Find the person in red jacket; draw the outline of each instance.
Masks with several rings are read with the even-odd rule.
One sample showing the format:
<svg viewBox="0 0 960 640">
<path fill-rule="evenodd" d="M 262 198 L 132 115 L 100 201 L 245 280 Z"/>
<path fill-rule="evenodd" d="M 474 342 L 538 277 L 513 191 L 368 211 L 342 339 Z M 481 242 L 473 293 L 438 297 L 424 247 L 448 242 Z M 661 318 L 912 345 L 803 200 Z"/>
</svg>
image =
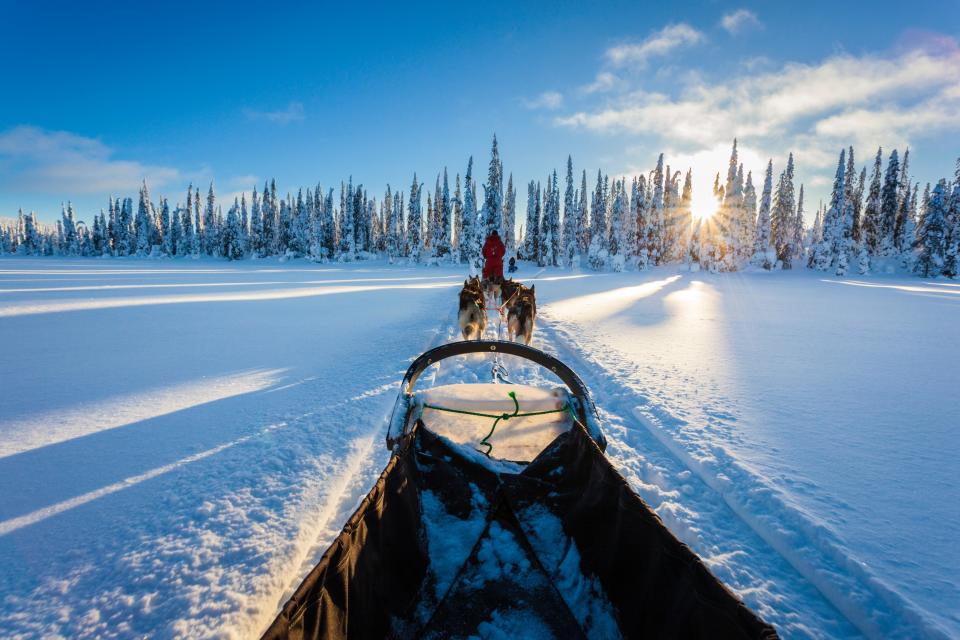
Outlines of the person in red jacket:
<svg viewBox="0 0 960 640">
<path fill-rule="evenodd" d="M 499 282 L 503 280 L 503 258 L 505 254 L 505 247 L 499 236 L 498 231 L 493 230 L 489 236 L 487 237 L 482 250 L 484 260 L 483 275 L 483 279 Z"/>
</svg>

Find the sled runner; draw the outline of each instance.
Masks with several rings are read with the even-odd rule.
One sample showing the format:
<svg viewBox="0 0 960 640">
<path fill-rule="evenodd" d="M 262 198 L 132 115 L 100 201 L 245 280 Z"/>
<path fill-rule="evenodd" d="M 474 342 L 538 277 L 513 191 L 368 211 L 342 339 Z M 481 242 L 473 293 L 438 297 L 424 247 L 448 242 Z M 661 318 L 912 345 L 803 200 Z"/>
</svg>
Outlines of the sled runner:
<svg viewBox="0 0 960 640">
<path fill-rule="evenodd" d="M 610 464 L 603 453 L 606 444 L 590 394 L 577 375 L 559 360 L 527 345 L 501 341 L 472 341 L 447 344 L 422 354 L 407 370 L 388 430 L 387 445 L 394 452 L 385 470 L 323 557 L 288 601 L 263 637 L 275 638 L 775 638 L 777 634 L 719 582 L 693 552 L 674 537 Z M 555 374 L 564 385 L 552 388 L 513 384 L 456 384 L 415 391 L 416 381 L 429 366 L 452 356 L 477 352 L 518 356 L 539 364 Z"/>
</svg>

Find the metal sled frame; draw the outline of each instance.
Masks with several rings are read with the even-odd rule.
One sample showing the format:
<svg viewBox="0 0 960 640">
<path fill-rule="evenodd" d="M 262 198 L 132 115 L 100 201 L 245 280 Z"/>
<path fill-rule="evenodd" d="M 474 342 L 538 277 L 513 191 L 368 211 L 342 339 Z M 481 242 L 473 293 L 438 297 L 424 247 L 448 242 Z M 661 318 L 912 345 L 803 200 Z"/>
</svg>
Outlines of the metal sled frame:
<svg viewBox="0 0 960 640">
<path fill-rule="evenodd" d="M 401 390 L 393 410 L 386 438 L 387 447 L 392 450 L 404 435 L 407 414 L 415 385 L 422 373 L 430 366 L 446 359 L 465 354 L 480 353 L 495 355 L 512 355 L 531 361 L 549 370 L 560 378 L 569 391 L 574 409 L 578 419 L 602 451 L 606 450 L 606 441 L 599 426 L 599 417 L 589 390 L 576 373 L 559 359 L 536 348 L 520 343 L 498 340 L 472 340 L 448 343 L 427 351 L 414 360 L 405 374 L 401 384 Z"/>
</svg>

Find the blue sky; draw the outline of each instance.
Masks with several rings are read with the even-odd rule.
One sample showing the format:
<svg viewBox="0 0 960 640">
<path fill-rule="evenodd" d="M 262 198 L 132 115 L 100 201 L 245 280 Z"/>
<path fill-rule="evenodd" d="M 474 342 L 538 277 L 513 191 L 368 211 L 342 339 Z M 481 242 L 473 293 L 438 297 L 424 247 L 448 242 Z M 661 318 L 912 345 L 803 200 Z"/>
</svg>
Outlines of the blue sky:
<svg viewBox="0 0 960 640">
<path fill-rule="evenodd" d="M 799 179 L 807 184 L 809 214 L 823 197 L 841 145 L 855 144 L 860 164 L 871 159 L 877 147 L 911 146 L 913 176 L 921 182 L 952 174 L 960 143 L 960 8 L 951 0 L 937 2 L 797 3 L 532 3 L 344 4 L 211 2 L 116 3 L 4 2 L 0 34 L 0 216 L 15 215 L 17 208 L 33 209 L 46 221 L 59 214 L 60 202 L 71 198 L 84 218 L 104 206 L 108 194 L 133 195 L 144 177 L 155 194 L 181 199 L 188 183 L 214 183 L 226 197 L 276 176 L 282 192 L 304 185 L 336 185 L 350 174 L 378 196 L 387 184 L 407 190 L 414 170 L 430 184 L 443 166 L 461 174 L 471 153 L 484 170 L 493 131 L 499 136 L 506 171 L 513 172 L 523 204 L 526 180 L 543 178 L 572 154 L 576 168 L 623 175 L 651 169 L 660 150 L 675 168 L 693 166 L 700 191 L 724 165 L 732 136 L 739 136 L 746 168 L 758 173 L 772 156 L 778 173 L 790 149 L 796 154 Z"/>
</svg>

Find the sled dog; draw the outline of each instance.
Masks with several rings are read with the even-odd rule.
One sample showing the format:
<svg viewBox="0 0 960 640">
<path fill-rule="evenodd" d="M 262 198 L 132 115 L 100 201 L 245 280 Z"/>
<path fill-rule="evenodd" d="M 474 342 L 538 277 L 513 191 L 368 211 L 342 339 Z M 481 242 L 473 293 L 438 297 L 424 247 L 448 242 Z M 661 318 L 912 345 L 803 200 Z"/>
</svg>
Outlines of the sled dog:
<svg viewBox="0 0 960 640">
<path fill-rule="evenodd" d="M 521 289 L 516 292 L 513 303 L 509 306 L 507 319 L 508 333 L 510 340 L 522 339 L 525 344 L 529 345 L 532 339 L 536 313 L 535 285 L 528 289 L 520 285 Z"/>
<path fill-rule="evenodd" d="M 464 285 L 459 295 L 459 302 L 458 321 L 461 332 L 465 340 L 476 339 L 481 339 L 486 326 L 486 315 L 482 290 L 479 286 L 479 281 L 475 279 L 465 280 Z"/>
</svg>

